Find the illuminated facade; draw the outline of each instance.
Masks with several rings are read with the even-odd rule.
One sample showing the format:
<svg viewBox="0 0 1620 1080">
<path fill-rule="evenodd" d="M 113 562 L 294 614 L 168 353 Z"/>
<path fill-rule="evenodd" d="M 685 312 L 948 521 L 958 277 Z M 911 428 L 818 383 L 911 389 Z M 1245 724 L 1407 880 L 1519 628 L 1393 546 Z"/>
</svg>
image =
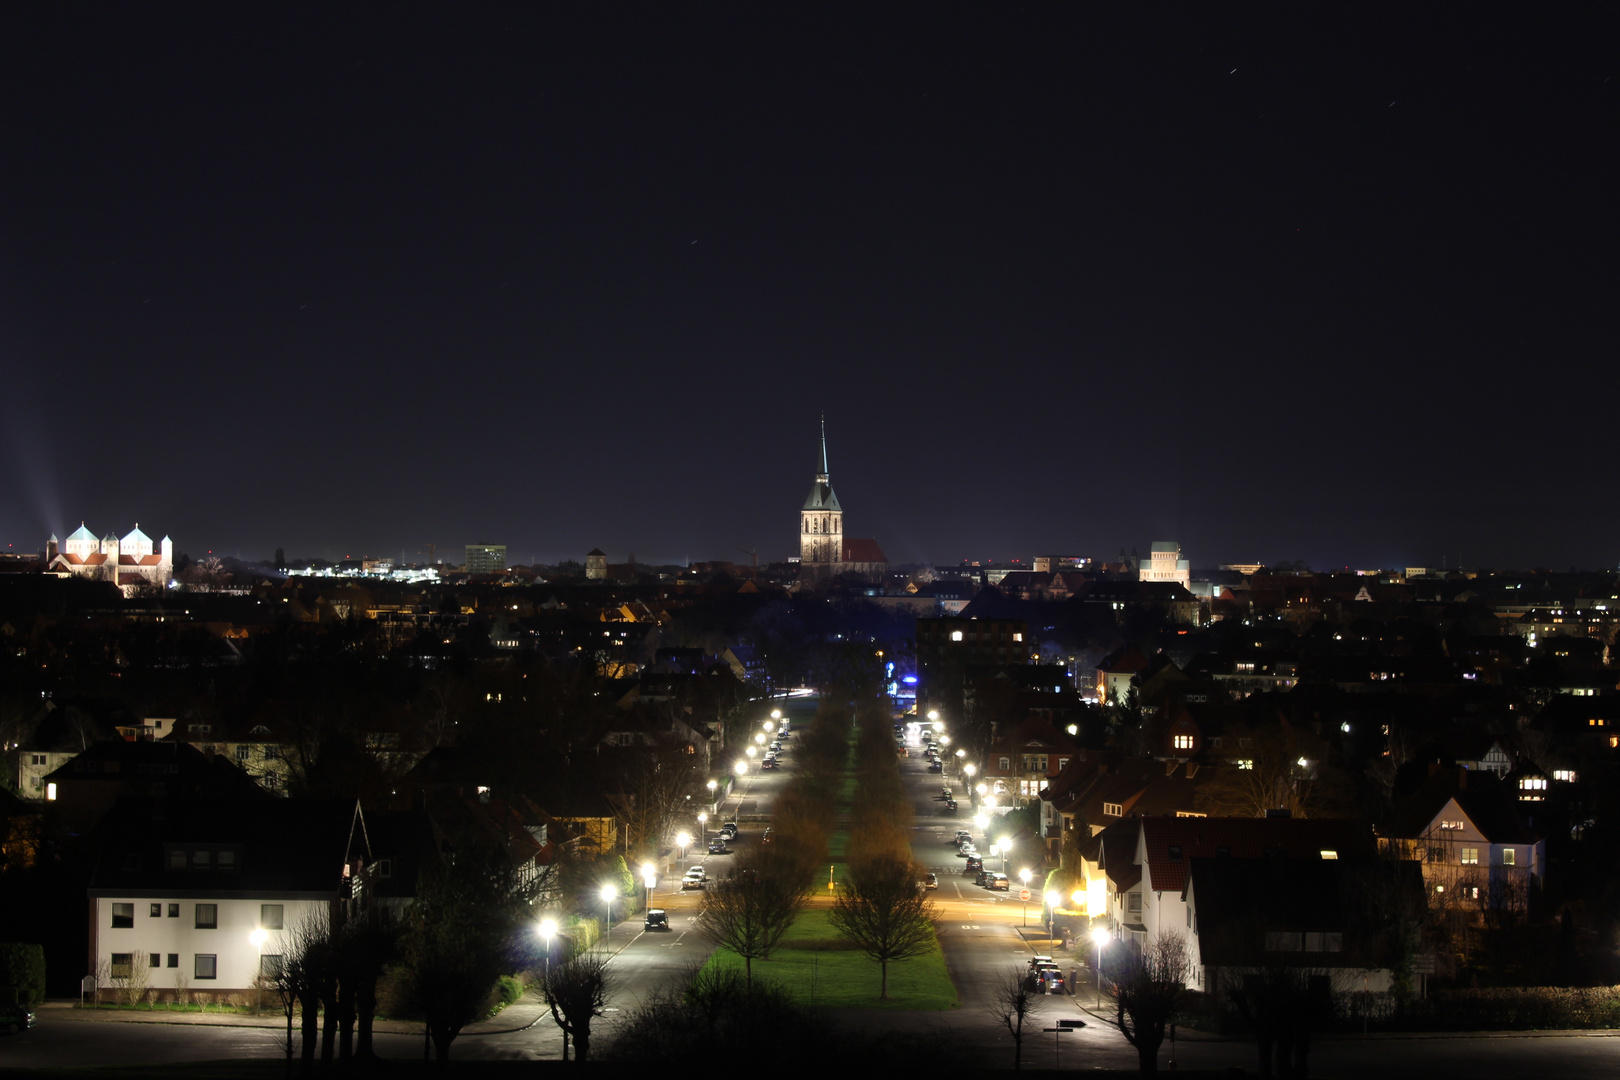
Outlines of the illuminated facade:
<svg viewBox="0 0 1620 1080">
<path fill-rule="evenodd" d="M 127 595 L 144 586 L 165 587 L 173 580 L 173 542 L 167 535 L 156 544 L 137 526 L 123 538 L 110 535 L 99 539 L 82 522 L 80 527 L 61 544 L 53 534 L 47 544 L 47 571 L 74 575 L 117 584 Z"/>
<path fill-rule="evenodd" d="M 1178 542 L 1153 542 L 1151 549 L 1149 565 L 1139 569 L 1139 580 L 1145 582 L 1175 582 L 1190 590 L 1190 562 L 1182 557 Z"/>
<path fill-rule="evenodd" d="M 843 528 L 843 512 L 830 483 L 825 434 L 825 424 L 823 419 L 819 467 L 813 487 L 800 511 L 800 575 L 807 579 L 826 578 L 845 573 L 879 576 L 887 572 L 888 561 L 874 539 L 846 539 Z"/>
</svg>

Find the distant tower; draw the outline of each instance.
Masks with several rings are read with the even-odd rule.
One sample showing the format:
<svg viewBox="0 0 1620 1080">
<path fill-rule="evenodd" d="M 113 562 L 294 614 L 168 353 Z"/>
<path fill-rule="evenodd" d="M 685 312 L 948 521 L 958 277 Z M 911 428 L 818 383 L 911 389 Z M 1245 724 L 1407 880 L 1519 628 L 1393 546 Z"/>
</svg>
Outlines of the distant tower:
<svg viewBox="0 0 1620 1080">
<path fill-rule="evenodd" d="M 591 580 L 605 580 L 607 575 L 607 555 L 599 549 L 593 549 L 586 555 L 586 579 Z"/>
<path fill-rule="evenodd" d="M 830 483 L 825 434 L 824 415 L 821 422 L 820 462 L 814 485 L 801 510 L 801 573 L 808 577 L 834 574 L 843 557 L 842 510 Z"/>
</svg>

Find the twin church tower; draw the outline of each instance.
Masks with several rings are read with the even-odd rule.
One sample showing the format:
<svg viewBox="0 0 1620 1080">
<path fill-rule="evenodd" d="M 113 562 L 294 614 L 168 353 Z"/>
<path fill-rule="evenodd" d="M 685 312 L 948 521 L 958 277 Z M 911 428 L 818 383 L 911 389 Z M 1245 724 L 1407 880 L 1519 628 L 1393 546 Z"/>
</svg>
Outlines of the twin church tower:
<svg viewBox="0 0 1620 1080">
<path fill-rule="evenodd" d="M 826 443 L 824 416 L 822 420 L 819 466 L 812 489 L 800 512 L 800 573 L 804 580 L 823 580 L 842 574 L 853 574 L 881 580 L 887 573 L 889 563 L 875 539 L 847 539 L 844 534 L 842 508 L 831 486 Z"/>
</svg>

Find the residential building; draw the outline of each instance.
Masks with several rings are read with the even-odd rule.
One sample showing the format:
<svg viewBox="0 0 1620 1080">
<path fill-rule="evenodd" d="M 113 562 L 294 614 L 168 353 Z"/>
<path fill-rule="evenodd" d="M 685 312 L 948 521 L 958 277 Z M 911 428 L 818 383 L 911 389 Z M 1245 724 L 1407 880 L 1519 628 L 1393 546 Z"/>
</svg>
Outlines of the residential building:
<svg viewBox="0 0 1620 1080">
<path fill-rule="evenodd" d="M 88 962 L 98 981 L 97 999 L 112 1000 L 133 990 L 170 1002 L 183 992 L 219 1001 L 254 990 L 258 976 L 274 974 L 290 948 L 288 938 L 308 919 L 337 924 L 367 900 L 357 881 L 370 858 L 360 806 L 353 800 L 155 801 L 127 798 L 106 818 L 98 860 L 90 876 Z"/>
</svg>

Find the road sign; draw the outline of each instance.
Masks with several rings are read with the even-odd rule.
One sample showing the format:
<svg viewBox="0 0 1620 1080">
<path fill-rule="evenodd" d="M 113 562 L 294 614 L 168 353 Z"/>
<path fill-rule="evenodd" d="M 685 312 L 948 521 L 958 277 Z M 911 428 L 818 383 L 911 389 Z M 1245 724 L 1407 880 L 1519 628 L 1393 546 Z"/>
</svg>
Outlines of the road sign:
<svg viewBox="0 0 1620 1080">
<path fill-rule="evenodd" d="M 1020 900 L 1026 902 L 1031 899 L 1031 892 L 1027 889 L 1021 889 L 1019 896 Z"/>
</svg>

